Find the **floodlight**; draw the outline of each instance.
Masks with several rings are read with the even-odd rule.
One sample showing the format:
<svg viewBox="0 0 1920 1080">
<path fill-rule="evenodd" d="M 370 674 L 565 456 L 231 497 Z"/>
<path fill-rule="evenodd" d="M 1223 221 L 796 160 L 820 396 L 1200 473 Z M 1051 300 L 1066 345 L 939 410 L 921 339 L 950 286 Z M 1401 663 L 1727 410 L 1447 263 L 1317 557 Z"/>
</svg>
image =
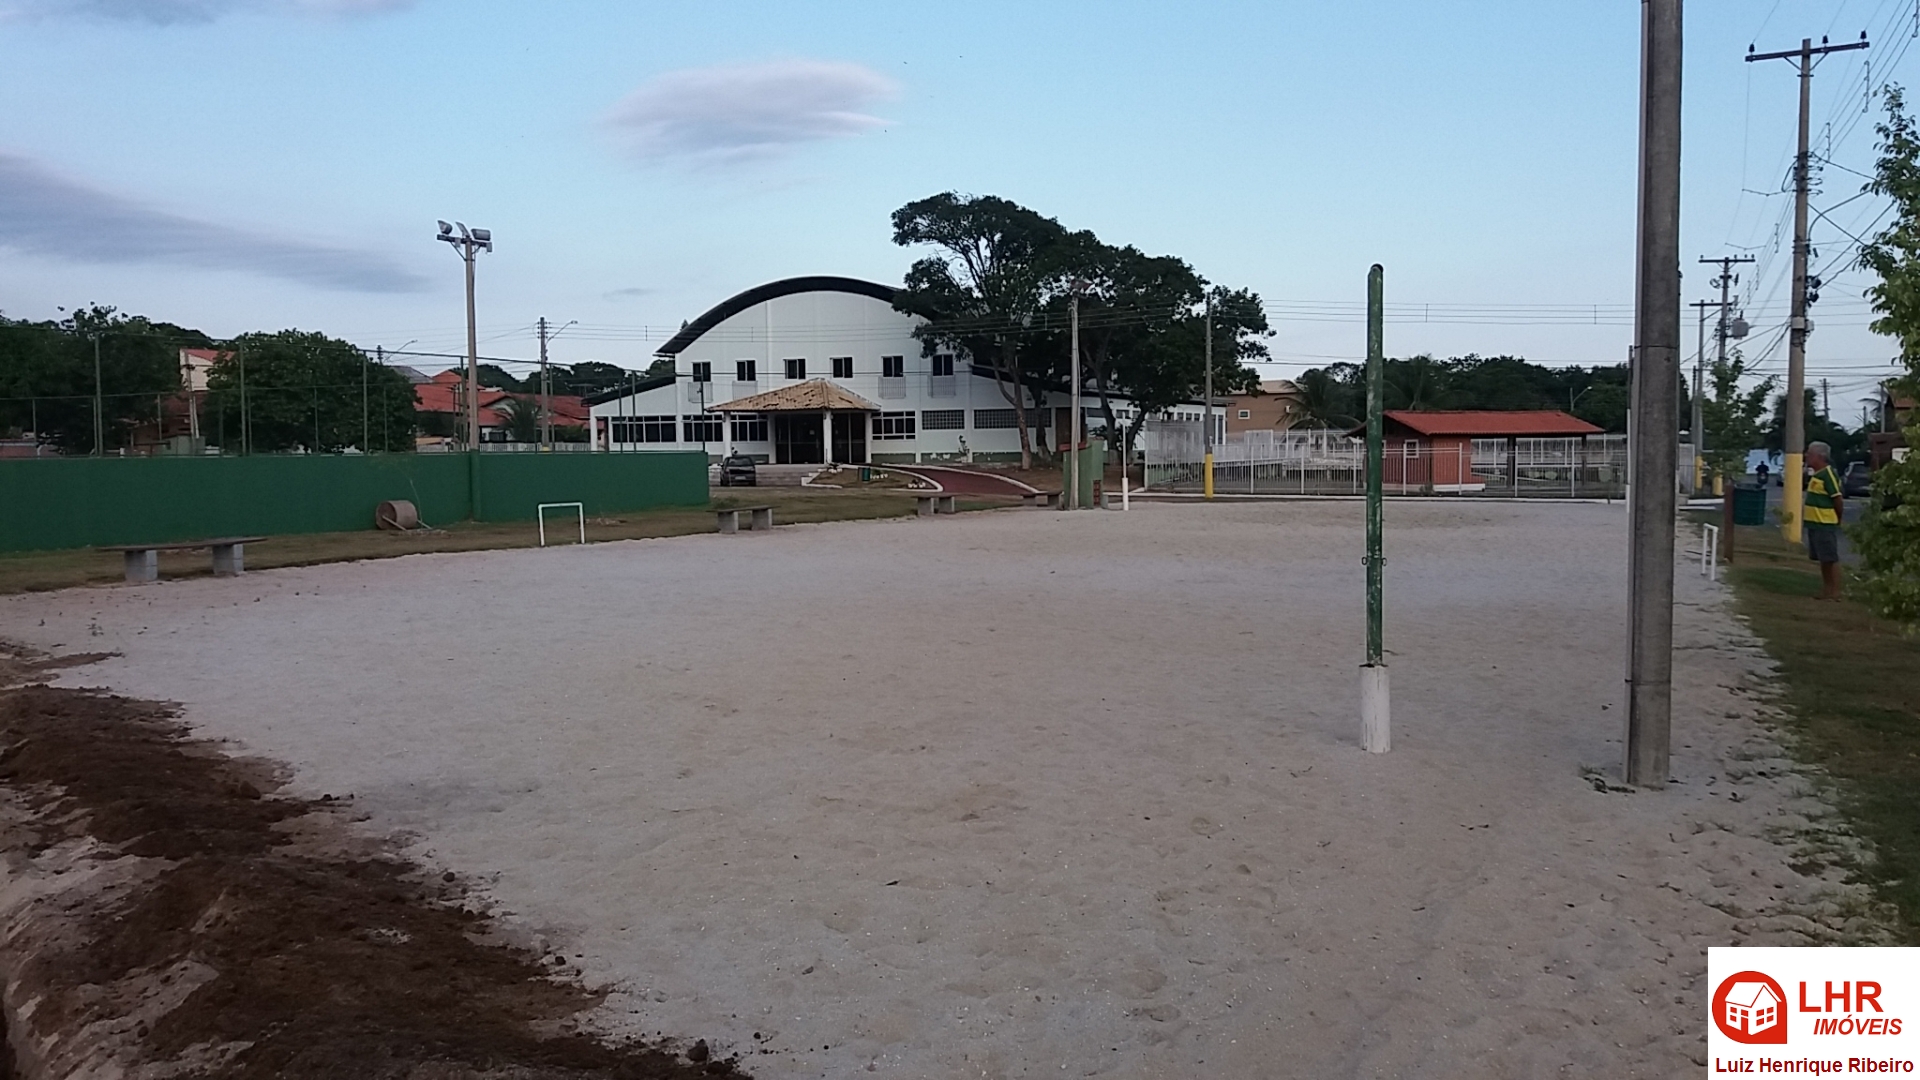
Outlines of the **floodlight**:
<svg viewBox="0 0 1920 1080">
<path fill-rule="evenodd" d="M 439 236 L 444 239 L 450 237 L 452 233 L 452 225 L 442 220 L 437 222 L 439 231 Z"/>
<path fill-rule="evenodd" d="M 473 239 L 482 243 L 491 243 L 491 234 L 489 229 L 475 227 L 471 234 Z"/>
<path fill-rule="evenodd" d="M 471 239 L 471 235 L 468 227 L 461 222 L 456 221 L 455 223 L 463 238 Z"/>
</svg>

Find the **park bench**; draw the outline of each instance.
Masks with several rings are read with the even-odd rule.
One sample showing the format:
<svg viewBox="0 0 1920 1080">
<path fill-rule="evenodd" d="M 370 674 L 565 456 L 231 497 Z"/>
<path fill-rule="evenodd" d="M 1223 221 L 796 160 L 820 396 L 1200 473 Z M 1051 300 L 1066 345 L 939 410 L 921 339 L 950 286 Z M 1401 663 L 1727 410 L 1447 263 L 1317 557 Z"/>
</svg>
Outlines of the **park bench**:
<svg viewBox="0 0 1920 1080">
<path fill-rule="evenodd" d="M 158 579 L 158 552 L 210 549 L 214 576 L 237 576 L 244 571 L 244 544 L 264 541 L 266 537 L 250 536 L 168 543 L 116 545 L 104 546 L 101 550 L 122 552 L 124 557 L 125 579 L 128 583 L 149 583 Z"/>
<path fill-rule="evenodd" d="M 915 493 L 918 516 L 932 516 L 939 513 L 952 514 L 956 513 L 955 496 L 943 492 Z"/>
<path fill-rule="evenodd" d="M 737 534 L 741 514 L 749 515 L 748 531 L 769 530 L 773 527 L 772 506 L 760 506 L 758 507 L 740 507 L 717 510 L 718 531 L 723 534 Z"/>
<path fill-rule="evenodd" d="M 1043 502 L 1049 509 L 1058 509 L 1061 503 L 1062 491 L 1034 491 L 1023 494 L 1023 505 L 1031 507 L 1038 506 Z"/>
</svg>

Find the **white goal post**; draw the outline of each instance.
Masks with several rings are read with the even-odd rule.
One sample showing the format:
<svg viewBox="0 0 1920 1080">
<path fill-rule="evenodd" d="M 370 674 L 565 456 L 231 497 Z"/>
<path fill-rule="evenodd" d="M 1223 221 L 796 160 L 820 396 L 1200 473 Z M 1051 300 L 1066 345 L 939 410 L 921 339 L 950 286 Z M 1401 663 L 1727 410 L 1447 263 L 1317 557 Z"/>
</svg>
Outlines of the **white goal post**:
<svg viewBox="0 0 1920 1080">
<path fill-rule="evenodd" d="M 574 508 L 577 513 L 579 528 L 579 544 L 585 544 L 584 517 L 584 505 L 580 502 L 538 503 L 536 511 L 539 523 L 539 542 L 542 547 L 546 546 L 545 517 L 545 511 L 552 508 Z"/>
</svg>

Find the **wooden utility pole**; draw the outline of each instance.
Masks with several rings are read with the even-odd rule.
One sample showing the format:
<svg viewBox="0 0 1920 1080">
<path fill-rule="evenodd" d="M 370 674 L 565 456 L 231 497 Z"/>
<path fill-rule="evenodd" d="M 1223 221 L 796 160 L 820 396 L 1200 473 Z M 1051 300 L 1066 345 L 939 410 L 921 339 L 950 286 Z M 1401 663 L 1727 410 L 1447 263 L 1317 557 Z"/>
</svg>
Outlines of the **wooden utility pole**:
<svg viewBox="0 0 1920 1080">
<path fill-rule="evenodd" d="M 1625 778 L 1629 784 L 1662 788 L 1668 783 L 1670 756 L 1672 643 L 1678 356 L 1680 337 L 1679 203 L 1680 197 L 1682 30 L 1682 0 L 1642 0 L 1643 18 L 1635 342 L 1632 377 L 1629 640 Z"/>
<path fill-rule="evenodd" d="M 1865 31 L 1858 41 L 1830 46 L 1824 36 L 1819 48 L 1804 38 L 1799 49 L 1763 54 L 1748 51 L 1747 62 L 1785 58 L 1796 62 L 1800 77 L 1797 152 L 1794 165 L 1795 211 L 1789 332 L 1788 379 L 1784 412 L 1783 498 L 1781 515 L 1783 536 L 1790 542 L 1799 544 L 1802 534 L 1804 447 L 1805 347 L 1810 325 L 1806 317 L 1809 249 L 1808 230 L 1810 161 L 1809 137 L 1811 76 L 1816 60 L 1830 53 L 1868 48 Z"/>
</svg>

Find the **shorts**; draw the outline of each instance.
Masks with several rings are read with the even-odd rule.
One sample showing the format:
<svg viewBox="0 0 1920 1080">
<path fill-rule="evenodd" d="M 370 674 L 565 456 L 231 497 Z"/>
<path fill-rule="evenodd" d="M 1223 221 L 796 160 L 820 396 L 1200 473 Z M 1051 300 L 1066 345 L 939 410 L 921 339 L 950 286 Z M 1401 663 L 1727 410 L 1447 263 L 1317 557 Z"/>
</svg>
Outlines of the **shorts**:
<svg viewBox="0 0 1920 1080">
<path fill-rule="evenodd" d="M 1820 563 L 1837 563 L 1839 559 L 1839 528 L 1833 525 L 1811 524 L 1804 528 L 1806 546 L 1810 560 Z"/>
</svg>

